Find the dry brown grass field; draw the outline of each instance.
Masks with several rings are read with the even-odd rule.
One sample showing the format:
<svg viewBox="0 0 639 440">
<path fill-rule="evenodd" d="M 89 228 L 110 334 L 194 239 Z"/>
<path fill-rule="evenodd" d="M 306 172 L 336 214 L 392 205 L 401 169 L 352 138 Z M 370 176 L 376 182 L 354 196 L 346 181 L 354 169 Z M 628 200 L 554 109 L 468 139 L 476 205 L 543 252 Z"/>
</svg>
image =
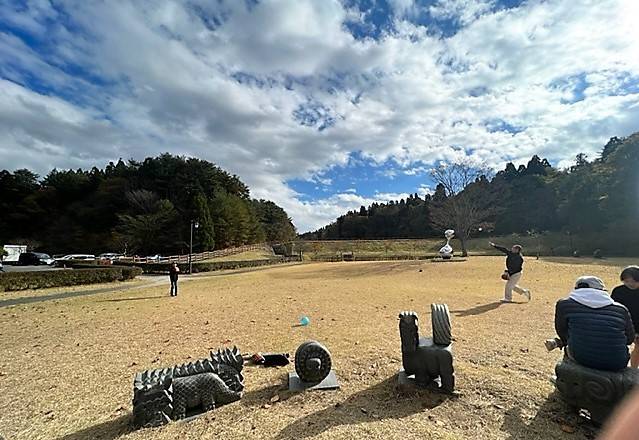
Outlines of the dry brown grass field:
<svg viewBox="0 0 639 440">
<path fill-rule="evenodd" d="M 561 352 L 547 353 L 541 342 L 553 334 L 554 301 L 566 294 L 577 276 L 588 273 L 602 277 L 608 286 L 615 285 L 624 260 L 526 260 L 523 284 L 534 292 L 531 303 L 499 305 L 503 284 L 499 277 L 503 267 L 503 257 L 474 257 L 465 262 L 437 263 L 427 261 L 319 263 L 201 276 L 181 283 L 180 297 L 169 298 L 166 284 L 115 292 L 0 308 L 0 436 L 9 439 L 270 439 L 394 439 L 591 439 L 597 432 L 586 422 L 570 414 L 555 396 L 549 378 Z M 290 394 L 286 390 L 286 369 L 245 368 L 246 392 L 242 400 L 186 422 L 135 431 L 130 428 L 132 382 L 135 372 L 206 357 L 210 348 L 236 344 L 244 352 L 293 351 L 307 339 L 318 339 L 331 350 L 341 390 Z M 458 394 L 452 397 L 422 391 L 401 395 L 394 386 L 401 359 L 397 317 L 400 310 L 413 309 L 420 315 L 422 333 L 430 333 L 429 309 L 432 302 L 447 302 L 453 318 L 455 365 Z M 312 320 L 308 327 L 294 326 L 304 313 Z"/>
<path fill-rule="evenodd" d="M 204 261 L 210 262 L 225 261 L 238 261 L 259 260 L 273 258 L 273 253 L 265 250 L 251 250 L 253 251 L 248 251 L 230 255 L 212 258 Z"/>
</svg>

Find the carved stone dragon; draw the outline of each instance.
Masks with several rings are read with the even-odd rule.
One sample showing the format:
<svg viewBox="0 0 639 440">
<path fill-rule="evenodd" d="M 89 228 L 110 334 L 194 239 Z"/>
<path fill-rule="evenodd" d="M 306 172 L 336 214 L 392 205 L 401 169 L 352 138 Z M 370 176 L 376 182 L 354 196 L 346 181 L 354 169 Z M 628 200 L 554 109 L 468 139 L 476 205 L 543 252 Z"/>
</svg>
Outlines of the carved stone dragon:
<svg viewBox="0 0 639 440">
<path fill-rule="evenodd" d="M 161 369 L 147 370 L 137 374 L 134 380 L 134 391 L 133 408 L 134 424 L 138 427 L 158 426 L 167 423 L 172 419 L 176 420 L 185 418 L 188 410 L 203 412 L 211 410 L 218 406 L 236 401 L 241 398 L 244 387 L 242 374 L 243 362 L 239 349 L 235 346 L 232 350 L 228 348 L 211 353 L 209 358 Z"/>
</svg>

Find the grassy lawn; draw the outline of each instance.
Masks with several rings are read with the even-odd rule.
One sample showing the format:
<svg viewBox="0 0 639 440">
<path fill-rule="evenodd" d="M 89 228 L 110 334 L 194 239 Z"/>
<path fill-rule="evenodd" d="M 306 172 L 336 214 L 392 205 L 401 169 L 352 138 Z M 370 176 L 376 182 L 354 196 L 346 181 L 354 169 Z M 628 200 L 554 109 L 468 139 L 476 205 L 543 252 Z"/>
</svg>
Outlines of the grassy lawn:
<svg viewBox="0 0 639 440">
<path fill-rule="evenodd" d="M 335 256 L 345 252 L 354 252 L 355 258 L 378 257 L 408 256 L 417 258 L 437 256 L 440 248 L 445 244 L 446 239 L 400 239 L 396 240 L 350 240 L 328 241 L 301 241 L 296 243 L 296 250 L 302 250 L 307 260 L 326 258 Z M 498 253 L 488 245 L 489 238 L 477 238 L 469 240 L 468 248 L 470 255 L 494 255 Z M 536 244 L 527 237 L 509 237 L 500 239 L 505 243 L 522 243 L 530 255 L 536 254 Z M 461 253 L 461 244 L 454 238 L 451 242 L 457 256 Z M 499 242 L 499 239 L 494 239 Z"/>
<path fill-rule="evenodd" d="M 200 277 L 181 284 L 180 296 L 169 299 L 165 285 L 10 307 L 0 309 L 0 436 L 9 439 L 243 439 L 250 438 L 303 439 L 307 438 L 370 439 L 414 438 L 429 439 L 592 439 L 592 429 L 569 413 L 564 405 L 554 397 L 550 377 L 561 352 L 547 353 L 542 340 L 554 336 L 553 323 L 554 302 L 568 292 L 576 277 L 585 273 L 600 276 L 610 288 L 615 285 L 624 260 L 605 260 L 606 264 L 589 260 L 527 259 L 522 283 L 533 291 L 532 303 L 499 305 L 503 284 L 499 277 L 504 263 L 501 257 L 474 257 L 464 262 L 440 263 L 425 261 L 317 263 Z M 187 423 L 172 423 L 161 428 L 133 431 L 129 428 L 133 377 L 137 371 L 171 365 L 207 356 L 209 349 L 236 344 L 243 352 L 286 351 L 293 353 L 301 342 L 316 338 L 331 350 L 341 390 L 290 395 L 285 389 L 287 368 L 273 369 L 245 367 L 246 393 L 240 402 L 225 406 Z M 451 399 L 424 391 L 411 395 L 399 394 L 394 386 L 401 361 L 397 316 L 401 310 L 413 309 L 420 314 L 422 333 L 430 333 L 429 311 L 431 302 L 446 302 L 452 311 L 456 376 L 459 395 Z M 302 313 L 311 318 L 309 327 L 294 327 Z M 574 428 L 575 433 L 565 433 L 561 426 Z M 279 402 L 269 402 L 277 394 Z"/>
<path fill-rule="evenodd" d="M 492 237 L 487 235 L 473 238 L 466 244 L 470 255 L 496 255 L 500 253 L 488 245 L 489 240 L 508 247 L 513 244 L 519 244 L 523 246 L 525 254 L 531 256 L 539 254 L 543 255 L 572 256 L 573 250 L 578 249 L 583 256 L 591 256 L 594 248 L 601 248 L 606 256 L 610 255 L 607 249 L 612 247 L 615 252 L 623 251 L 628 253 L 633 248 L 617 238 L 610 240 L 605 235 L 593 236 L 580 236 L 570 237 L 564 234 L 552 232 L 539 235 L 519 235 L 513 234 L 508 236 Z M 447 241 L 443 238 L 415 239 L 358 240 L 299 241 L 295 243 L 295 250 L 302 250 L 307 260 L 326 258 L 335 256 L 342 252 L 353 252 L 356 257 L 375 256 L 403 256 L 420 257 L 437 256 L 440 249 Z M 455 238 L 450 242 L 457 256 L 461 252 L 461 243 Z"/>
<path fill-rule="evenodd" d="M 255 250 L 251 251 L 248 251 L 236 254 L 219 257 L 203 260 L 203 262 L 208 262 L 231 261 L 241 261 L 262 260 L 266 259 L 273 258 L 273 254 L 265 250 Z"/>
</svg>

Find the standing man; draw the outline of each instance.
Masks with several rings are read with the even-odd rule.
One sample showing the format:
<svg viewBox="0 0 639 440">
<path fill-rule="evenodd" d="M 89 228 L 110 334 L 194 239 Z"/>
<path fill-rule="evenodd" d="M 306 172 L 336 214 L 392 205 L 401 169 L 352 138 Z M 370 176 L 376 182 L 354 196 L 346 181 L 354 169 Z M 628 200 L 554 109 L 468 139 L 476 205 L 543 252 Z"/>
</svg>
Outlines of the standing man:
<svg viewBox="0 0 639 440">
<path fill-rule="evenodd" d="M 178 268 L 177 263 L 173 263 L 172 262 L 169 270 L 170 284 L 171 284 L 170 291 L 170 296 L 177 296 L 178 290 L 177 286 L 178 282 L 178 275 L 180 271 L 179 266 Z"/>
<path fill-rule="evenodd" d="M 623 284 L 614 288 L 611 295 L 612 299 L 617 302 L 624 305 L 628 309 L 632 319 L 636 335 L 634 342 L 634 348 L 631 354 L 630 361 L 631 367 L 635 368 L 639 367 L 639 278 L 639 266 L 627 266 L 621 273 L 620 278 Z"/>
<path fill-rule="evenodd" d="M 529 302 L 531 298 L 531 294 L 529 290 L 518 286 L 518 283 L 521 279 L 523 272 L 523 263 L 524 261 L 521 252 L 523 248 L 519 245 L 513 245 L 509 251 L 506 247 L 499 246 L 492 242 L 488 242 L 491 246 L 507 255 L 506 262 L 506 270 L 508 277 L 505 288 L 504 298 L 500 301 L 507 303 L 512 303 L 512 290 L 526 297 Z"/>
</svg>

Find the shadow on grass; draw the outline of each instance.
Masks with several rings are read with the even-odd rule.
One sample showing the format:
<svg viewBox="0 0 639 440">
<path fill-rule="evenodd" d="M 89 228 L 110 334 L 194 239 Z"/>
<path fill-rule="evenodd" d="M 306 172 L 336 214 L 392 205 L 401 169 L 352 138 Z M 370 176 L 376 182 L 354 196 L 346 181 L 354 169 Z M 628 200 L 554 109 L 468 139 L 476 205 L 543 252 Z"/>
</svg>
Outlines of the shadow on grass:
<svg viewBox="0 0 639 440">
<path fill-rule="evenodd" d="M 98 302 L 116 302 L 131 301 L 144 300 L 151 299 L 170 298 L 170 295 L 160 295 L 158 296 L 136 297 L 127 298 L 113 299 L 109 299 L 97 301 Z"/>
<path fill-rule="evenodd" d="M 344 425 L 352 425 L 386 419 L 401 419 L 436 407 L 452 396 L 435 393 L 424 390 L 418 390 L 410 394 L 401 394 L 396 390 L 397 376 L 395 375 L 371 387 L 350 396 L 344 401 L 299 419 L 289 425 L 280 432 L 276 438 L 282 440 L 287 440 L 307 438 L 315 436 L 334 427 Z"/>
<path fill-rule="evenodd" d="M 286 400 L 293 395 L 289 392 L 285 381 L 282 381 L 281 383 L 263 388 L 246 392 L 244 393 L 240 402 L 243 406 L 252 407 L 258 407 L 269 403 L 271 398 L 276 395 L 278 396 L 280 401 Z"/>
<path fill-rule="evenodd" d="M 587 420 L 571 410 L 567 404 L 563 402 L 559 394 L 555 390 L 546 399 L 539 408 L 532 419 L 523 415 L 521 407 L 514 407 L 506 411 L 501 429 L 508 434 L 507 440 L 530 439 L 563 439 L 567 438 L 580 439 L 593 439 L 597 435 L 598 429 Z"/>
<path fill-rule="evenodd" d="M 451 313 L 455 314 L 456 317 L 474 316 L 489 312 L 498 308 L 502 305 L 502 301 L 497 301 L 485 304 L 481 304 L 468 309 L 462 310 L 452 310 Z"/>
<path fill-rule="evenodd" d="M 57 440 L 85 440 L 89 439 L 96 440 L 113 440 L 118 438 L 133 431 L 131 413 L 120 416 L 116 418 L 61 437 Z"/>
</svg>

